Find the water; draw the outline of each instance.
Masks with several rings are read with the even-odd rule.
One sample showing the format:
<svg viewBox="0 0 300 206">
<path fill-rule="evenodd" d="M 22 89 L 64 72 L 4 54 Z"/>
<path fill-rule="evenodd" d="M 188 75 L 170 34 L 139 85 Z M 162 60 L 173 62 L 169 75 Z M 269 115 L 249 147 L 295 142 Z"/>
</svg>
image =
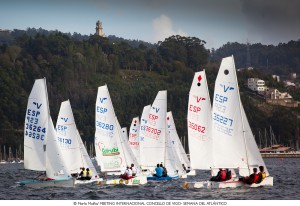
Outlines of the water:
<svg viewBox="0 0 300 206">
<path fill-rule="evenodd" d="M 183 189 L 183 185 L 184 181 L 197 181 L 206 180 L 210 175 L 206 172 L 197 171 L 197 175 L 193 177 L 188 177 L 188 179 L 181 179 L 168 182 L 148 182 L 146 185 L 140 186 L 106 185 L 102 186 L 95 184 L 78 185 L 74 188 L 59 188 L 33 189 L 26 187 L 15 185 L 16 181 L 32 178 L 37 174 L 24 169 L 22 164 L 0 164 L 0 199 L 3 200 L 157 200 L 161 199 L 170 200 L 299 200 L 300 178 L 300 158 L 288 158 L 281 160 L 278 158 L 266 158 L 265 163 L 270 173 L 274 178 L 274 187 L 254 188 L 216 189 Z"/>
</svg>

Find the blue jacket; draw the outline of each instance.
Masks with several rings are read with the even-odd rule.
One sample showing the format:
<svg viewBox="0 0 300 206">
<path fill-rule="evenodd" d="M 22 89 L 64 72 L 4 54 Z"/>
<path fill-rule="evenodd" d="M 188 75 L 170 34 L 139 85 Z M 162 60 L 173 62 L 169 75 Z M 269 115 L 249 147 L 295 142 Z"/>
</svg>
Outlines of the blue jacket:
<svg viewBox="0 0 300 206">
<path fill-rule="evenodd" d="M 161 177 L 163 173 L 163 169 L 164 168 L 159 167 L 155 168 L 156 175 L 159 177 Z"/>
</svg>

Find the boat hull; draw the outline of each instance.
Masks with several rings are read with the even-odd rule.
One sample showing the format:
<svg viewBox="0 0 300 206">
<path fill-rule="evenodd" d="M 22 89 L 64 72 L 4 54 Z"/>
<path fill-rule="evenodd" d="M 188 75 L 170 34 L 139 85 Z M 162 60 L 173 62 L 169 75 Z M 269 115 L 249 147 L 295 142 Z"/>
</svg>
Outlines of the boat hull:
<svg viewBox="0 0 300 206">
<path fill-rule="evenodd" d="M 196 170 L 191 170 L 190 172 L 186 173 L 188 176 L 195 176 L 196 174 Z"/>
<path fill-rule="evenodd" d="M 222 182 L 207 181 L 197 182 L 185 182 L 184 184 L 184 188 L 190 189 L 195 188 L 206 188 L 210 189 L 227 188 L 231 188 L 244 187 L 242 186 L 254 188 L 255 187 L 269 186 L 273 186 L 273 177 L 266 177 L 263 182 L 262 182 L 258 184 L 252 184 L 250 185 L 238 180 L 239 179 L 235 179 Z"/>
<path fill-rule="evenodd" d="M 103 181 L 103 178 L 94 178 L 96 179 L 86 180 L 77 180 L 76 178 L 75 183 L 76 184 L 87 184 L 95 182 Z"/>
<path fill-rule="evenodd" d="M 75 187 L 75 179 L 71 178 L 73 179 L 52 180 L 45 180 L 47 181 L 39 180 L 25 180 L 17 182 L 15 182 L 21 186 L 25 186 L 33 188 L 50 187 Z"/>
<path fill-rule="evenodd" d="M 143 185 L 147 183 L 147 176 L 137 176 L 128 180 L 127 180 L 120 178 L 111 179 L 99 181 L 98 180 L 97 184 L 102 185 L 116 185 L 121 184 L 130 186 L 139 185 Z"/>
<path fill-rule="evenodd" d="M 180 177 L 178 176 L 174 176 L 160 177 L 152 176 L 148 176 L 147 179 L 149 181 L 169 181 L 173 179 L 177 179 Z"/>
</svg>

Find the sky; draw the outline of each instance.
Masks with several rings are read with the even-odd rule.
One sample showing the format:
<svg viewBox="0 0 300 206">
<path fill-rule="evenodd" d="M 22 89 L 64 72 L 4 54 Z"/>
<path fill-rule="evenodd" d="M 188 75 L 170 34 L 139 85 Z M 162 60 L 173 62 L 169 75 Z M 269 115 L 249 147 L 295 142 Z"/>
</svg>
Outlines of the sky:
<svg viewBox="0 0 300 206">
<path fill-rule="evenodd" d="M 140 40 L 152 43 L 156 43 L 172 35 L 176 35 L 196 37 L 207 42 L 205 47 L 209 49 L 213 48 L 217 49 L 228 42 L 248 43 L 252 44 L 257 43 L 278 45 L 278 43 L 286 43 L 291 40 L 296 40 L 300 39 L 300 0 L 1 0 L 0 5 L 0 29 L 4 29 L 13 30 L 13 29 L 42 28 L 48 30 L 56 30 L 73 34 L 74 32 L 89 35 L 95 33 L 96 21 L 102 21 L 103 31 L 106 35 L 113 35 L 127 39 L 136 40 Z"/>
</svg>

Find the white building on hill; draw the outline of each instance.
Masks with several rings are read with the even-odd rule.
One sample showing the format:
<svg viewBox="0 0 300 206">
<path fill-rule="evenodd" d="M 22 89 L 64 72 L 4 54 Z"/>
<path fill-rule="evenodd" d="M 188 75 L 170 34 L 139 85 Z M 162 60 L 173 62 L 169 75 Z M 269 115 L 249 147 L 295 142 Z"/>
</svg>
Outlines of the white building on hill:
<svg viewBox="0 0 300 206">
<path fill-rule="evenodd" d="M 259 93 L 263 93 L 266 89 L 265 85 L 265 81 L 257 78 L 249 78 L 248 81 L 248 88 Z"/>
</svg>

